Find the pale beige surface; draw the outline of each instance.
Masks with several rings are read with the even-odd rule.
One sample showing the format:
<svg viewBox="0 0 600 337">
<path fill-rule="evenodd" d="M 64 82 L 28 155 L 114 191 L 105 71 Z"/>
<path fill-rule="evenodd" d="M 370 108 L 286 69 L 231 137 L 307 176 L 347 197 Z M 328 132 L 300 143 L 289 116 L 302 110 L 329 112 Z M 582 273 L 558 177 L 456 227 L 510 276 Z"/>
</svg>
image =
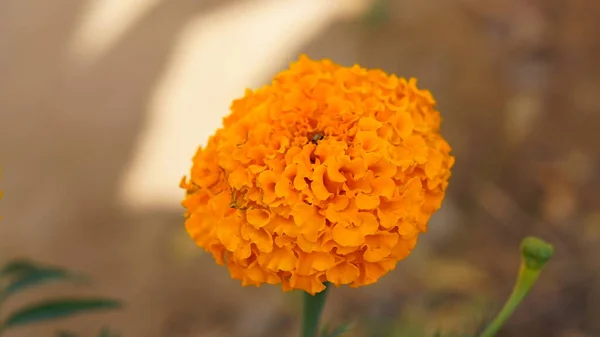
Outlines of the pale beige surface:
<svg viewBox="0 0 600 337">
<path fill-rule="evenodd" d="M 163 76 L 157 84 L 150 104 L 147 127 L 142 133 L 131 167 L 127 172 L 121 189 L 124 201 L 128 206 L 138 208 L 158 207 L 163 208 L 178 208 L 182 193 L 176 186 L 181 177 L 188 173 L 192 157 L 198 146 L 204 144 L 208 138 L 221 124 L 221 119 L 228 113 L 231 100 L 242 96 L 246 88 L 261 83 L 272 73 L 276 72 L 287 62 L 295 57 L 296 50 L 316 36 L 319 32 L 339 16 L 348 10 L 342 1 L 302 0 L 264 0 L 239 3 L 224 7 L 190 21 L 178 37 L 171 61 Z"/>
</svg>

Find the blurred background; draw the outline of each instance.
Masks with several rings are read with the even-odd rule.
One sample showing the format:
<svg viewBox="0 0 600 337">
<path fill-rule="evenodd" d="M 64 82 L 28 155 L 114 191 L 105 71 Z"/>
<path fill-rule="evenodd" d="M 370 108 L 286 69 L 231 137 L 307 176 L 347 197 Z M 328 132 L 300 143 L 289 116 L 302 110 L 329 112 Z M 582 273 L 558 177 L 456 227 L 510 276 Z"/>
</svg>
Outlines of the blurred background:
<svg viewBox="0 0 600 337">
<path fill-rule="evenodd" d="M 193 153 L 219 125 L 232 99 L 241 96 L 246 87 L 257 88 L 303 52 L 314 58 L 326 57 L 347 66 L 356 64 L 419 79 L 419 87 L 432 90 L 444 119 L 442 132 L 453 147 L 457 159 L 447 198 L 412 255 L 378 283 L 361 289 L 340 288 L 333 291 L 324 316 L 328 322 L 358 322 L 352 336 L 417 336 L 419 329 L 470 332 L 496 313 L 511 289 L 519 267 L 519 241 L 526 235 L 537 235 L 554 243 L 557 253 L 535 288 L 499 336 L 600 337 L 600 112 L 600 2 L 590 0 L 148 0 L 4 0 L 0 2 L 0 163 L 4 196 L 0 204 L 0 262 L 22 256 L 88 273 L 94 280 L 94 289 L 76 290 L 123 298 L 125 309 L 15 331 L 11 336 L 51 336 L 57 327 L 68 327 L 90 337 L 106 324 L 128 336 L 241 337 L 297 336 L 299 298 L 276 287 L 243 288 L 187 237 L 183 225 L 179 180 L 189 169 Z M 41 294 L 73 293 L 73 288 L 56 286 L 6 304 L 14 308 Z"/>
</svg>

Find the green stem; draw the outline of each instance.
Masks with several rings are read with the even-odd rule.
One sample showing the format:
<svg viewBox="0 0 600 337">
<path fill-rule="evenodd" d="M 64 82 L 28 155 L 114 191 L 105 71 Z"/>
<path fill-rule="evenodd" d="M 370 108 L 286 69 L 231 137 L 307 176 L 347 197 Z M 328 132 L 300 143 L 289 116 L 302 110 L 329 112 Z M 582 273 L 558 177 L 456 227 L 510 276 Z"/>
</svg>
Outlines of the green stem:
<svg viewBox="0 0 600 337">
<path fill-rule="evenodd" d="M 487 327 L 485 331 L 479 337 L 494 337 L 496 334 L 505 323 L 519 305 L 535 283 L 540 275 L 541 270 L 537 269 L 532 269 L 522 266 L 519 275 L 517 282 L 509 298 L 501 310 L 492 322 Z"/>
<path fill-rule="evenodd" d="M 480 335 L 480 337 L 494 337 L 519 305 L 535 283 L 544 267 L 554 253 L 554 249 L 552 245 L 536 237 L 526 237 L 521 244 L 521 250 L 522 262 L 517 281 L 509 298 L 501 310 L 496 317 Z"/>
<path fill-rule="evenodd" d="M 301 337 L 318 337 L 319 326 L 321 314 L 323 310 L 325 303 L 329 287 L 325 287 L 327 288 L 314 296 L 307 293 L 303 293 L 303 307 L 302 330 Z"/>
<path fill-rule="evenodd" d="M 4 292 L 1 288 L 0 290 L 0 336 L 2 336 L 5 329 L 3 322 L 2 315 L 2 308 L 4 300 Z"/>
</svg>

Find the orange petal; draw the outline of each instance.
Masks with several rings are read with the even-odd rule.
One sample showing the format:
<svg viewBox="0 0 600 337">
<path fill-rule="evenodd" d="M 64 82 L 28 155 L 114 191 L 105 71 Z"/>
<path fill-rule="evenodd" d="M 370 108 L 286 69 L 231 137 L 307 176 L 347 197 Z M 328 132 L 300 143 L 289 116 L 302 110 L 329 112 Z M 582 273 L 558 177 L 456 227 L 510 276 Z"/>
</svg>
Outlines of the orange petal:
<svg viewBox="0 0 600 337">
<path fill-rule="evenodd" d="M 382 196 L 390 199 L 393 197 L 396 186 L 394 180 L 390 178 L 382 177 L 377 177 L 372 180 L 371 183 L 373 189 L 372 193 L 373 195 Z"/>
<path fill-rule="evenodd" d="M 281 281 L 277 274 L 267 271 L 261 268 L 257 261 L 255 261 L 246 268 L 244 277 L 245 276 L 243 280 L 250 284 L 254 284 L 259 285 L 262 283 L 276 284 Z"/>
<path fill-rule="evenodd" d="M 296 266 L 297 258 L 294 254 L 291 249 L 287 248 L 276 248 L 269 254 L 262 254 L 258 256 L 258 261 L 261 265 L 270 270 L 275 272 L 282 271 L 292 271 Z"/>
<path fill-rule="evenodd" d="M 376 119 L 372 117 L 364 117 L 359 120 L 358 125 L 361 131 L 374 131 L 381 127 L 382 125 L 383 124 Z"/>
<path fill-rule="evenodd" d="M 330 268 L 335 264 L 334 256 L 328 253 L 320 252 L 305 253 L 299 252 L 296 268 L 296 272 L 301 275 L 311 275 L 317 272 L 324 271 Z"/>
<path fill-rule="evenodd" d="M 442 164 L 443 158 L 439 151 L 433 150 L 429 150 L 429 158 L 425 164 L 424 171 L 428 178 L 433 179 L 438 175 L 439 175 L 442 168 Z"/>
<path fill-rule="evenodd" d="M 262 201 L 267 204 L 272 203 L 277 197 L 275 191 L 275 187 L 278 180 L 277 175 L 272 170 L 267 170 L 260 173 L 257 179 L 258 185 L 263 191 L 263 196 Z"/>
<path fill-rule="evenodd" d="M 376 233 L 379 227 L 379 223 L 376 216 L 370 213 L 366 212 L 359 212 L 357 217 L 355 221 L 355 224 L 360 230 L 363 235 L 370 235 Z"/>
<path fill-rule="evenodd" d="M 330 180 L 334 182 L 344 182 L 346 181 L 346 177 L 339 170 L 343 167 L 342 166 L 341 162 L 337 159 L 333 159 L 326 162 L 325 163 L 327 166 L 327 175 Z M 349 157 L 348 160 L 349 162 Z"/>
<path fill-rule="evenodd" d="M 412 133 L 414 128 L 414 124 L 411 115 L 407 112 L 397 112 L 394 119 L 393 123 L 395 131 L 398 132 L 399 136 L 403 139 L 408 138 Z"/>
<path fill-rule="evenodd" d="M 319 241 L 317 235 L 317 240 L 310 240 L 303 234 L 300 234 L 296 239 L 296 243 L 299 248 L 303 251 L 309 253 L 309 252 L 322 251 L 323 249 L 322 245 Z M 311 237 L 311 239 L 315 238 Z"/>
<path fill-rule="evenodd" d="M 311 188 L 315 198 L 320 201 L 324 201 L 333 195 L 327 189 L 324 184 L 323 177 L 327 169 L 324 165 L 320 165 L 315 168 L 313 173 L 312 178 Z"/>
<path fill-rule="evenodd" d="M 380 278 L 392 270 L 395 265 L 395 260 L 385 260 L 378 262 L 365 262 L 361 270 L 361 274 L 357 280 L 350 286 L 361 286 L 375 283 Z"/>
<path fill-rule="evenodd" d="M 366 153 L 365 156 L 365 162 L 367 166 L 367 169 L 374 173 L 374 176 L 377 177 L 391 178 L 395 176 L 398 169 L 397 165 L 393 164 L 392 162 L 385 159 L 378 153 Z M 371 163 L 367 163 L 367 155 L 374 155 L 374 157 L 370 158 Z"/>
<path fill-rule="evenodd" d="M 217 225 L 217 237 L 229 251 L 236 251 L 242 243 L 241 230 L 241 224 L 236 216 L 230 216 L 232 217 L 222 218 Z"/>
<path fill-rule="evenodd" d="M 358 246 L 364 243 L 365 237 L 362 233 L 360 229 L 356 228 L 352 228 L 349 224 L 339 223 L 332 228 L 332 232 L 333 238 L 337 243 L 343 246 Z"/>
<path fill-rule="evenodd" d="M 319 279 L 318 275 L 305 276 L 297 274 L 293 274 L 290 279 L 290 286 L 296 289 L 302 290 L 312 295 L 314 295 L 322 291 L 326 288 L 324 284 Z"/>
<path fill-rule="evenodd" d="M 328 281 L 329 281 L 336 285 L 349 284 L 355 281 L 359 276 L 360 272 L 359 268 L 355 265 L 347 262 L 343 262 L 328 270 L 327 270 L 326 274 Z"/>
<path fill-rule="evenodd" d="M 358 131 L 354 139 L 355 143 L 363 149 L 368 152 L 376 151 L 380 146 L 380 140 L 378 136 L 376 131 Z"/>
<path fill-rule="evenodd" d="M 366 167 L 364 163 L 364 159 L 360 157 L 355 158 L 351 160 L 347 157 L 341 157 L 339 161 L 342 161 L 342 170 L 351 174 L 352 178 L 356 180 L 362 178 L 366 173 Z"/>
<path fill-rule="evenodd" d="M 371 210 L 376 209 L 379 205 L 380 201 L 379 196 L 370 194 L 360 193 L 356 195 L 356 204 L 359 209 L 364 210 Z"/>
<path fill-rule="evenodd" d="M 286 236 L 290 236 L 294 237 L 298 235 L 299 231 L 298 226 L 294 223 L 293 219 L 286 218 L 282 216 L 274 216 L 267 226 L 268 230 L 274 233 L 279 234 L 285 234 Z"/>
<path fill-rule="evenodd" d="M 316 206 L 309 205 L 305 203 L 298 203 L 293 206 L 291 214 L 293 217 L 295 222 L 299 229 L 300 233 L 304 235 L 308 240 L 312 242 L 316 242 L 319 234 L 324 230 L 325 226 L 325 217 L 318 213 Z"/>
<path fill-rule="evenodd" d="M 393 256 L 398 260 L 400 260 L 406 258 L 414 247 L 417 241 L 417 235 L 416 235 L 411 238 L 407 239 L 403 239 L 399 240 L 397 244 L 393 247 L 392 252 Z"/>
<path fill-rule="evenodd" d="M 348 206 L 350 201 L 348 197 L 344 195 L 336 195 L 331 201 L 328 205 L 328 208 L 331 208 L 336 211 L 340 211 L 344 210 Z"/>
<path fill-rule="evenodd" d="M 252 186 L 252 181 L 250 176 L 244 168 L 240 167 L 229 174 L 228 178 L 228 182 L 231 187 L 237 190 L 242 189 L 244 187 L 248 187 Z"/>
<path fill-rule="evenodd" d="M 295 238 L 285 235 L 276 235 L 274 238 L 274 242 L 276 246 L 283 248 L 284 247 L 291 247 L 294 242 L 295 244 Z"/>
<path fill-rule="evenodd" d="M 246 218 L 249 224 L 253 225 L 254 227 L 259 228 L 263 227 L 268 224 L 271 218 L 271 214 L 268 210 L 264 209 L 256 208 L 252 208 L 247 210 L 246 214 Z"/>
<path fill-rule="evenodd" d="M 418 233 L 420 231 L 417 227 L 415 222 L 409 221 L 400 221 L 398 225 L 398 233 L 402 236 L 407 237 L 411 237 Z"/>
<path fill-rule="evenodd" d="M 278 197 L 282 198 L 286 198 L 290 196 L 291 195 L 292 187 L 292 182 L 289 180 L 284 178 L 279 180 L 278 180 L 275 186 L 275 195 Z"/>
<path fill-rule="evenodd" d="M 377 262 L 389 258 L 392 251 L 392 247 L 395 247 L 399 239 L 399 235 L 394 233 L 383 232 L 379 232 L 378 234 L 366 236 L 366 244 L 367 249 L 364 253 L 363 257 L 365 261 L 370 262 Z"/>
<path fill-rule="evenodd" d="M 242 225 L 240 233 L 242 238 L 250 242 L 255 244 L 258 249 L 262 252 L 269 253 L 273 250 L 273 240 L 272 235 L 268 232 L 261 228 L 256 228 L 247 224 Z"/>
</svg>

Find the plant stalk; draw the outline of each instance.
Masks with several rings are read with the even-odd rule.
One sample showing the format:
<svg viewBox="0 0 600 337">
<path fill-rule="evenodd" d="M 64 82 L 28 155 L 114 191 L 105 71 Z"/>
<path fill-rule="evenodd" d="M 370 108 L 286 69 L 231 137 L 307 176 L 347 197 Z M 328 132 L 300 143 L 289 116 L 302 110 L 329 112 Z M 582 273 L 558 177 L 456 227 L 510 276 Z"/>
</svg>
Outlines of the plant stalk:
<svg viewBox="0 0 600 337">
<path fill-rule="evenodd" d="M 303 305 L 302 328 L 301 337 L 318 337 L 320 323 L 320 319 L 326 300 L 329 287 L 328 285 L 326 289 L 318 293 L 313 296 L 305 292 L 303 294 Z"/>
<path fill-rule="evenodd" d="M 514 288 L 510 296 L 494 320 L 489 324 L 480 337 L 494 337 L 520 304 L 540 275 L 541 270 L 535 270 L 527 268 L 523 266 L 520 270 L 519 276 Z"/>
<path fill-rule="evenodd" d="M 528 237 L 523 240 L 521 244 L 521 251 L 522 261 L 518 277 L 516 283 L 510 296 L 496 317 L 478 337 L 493 337 L 499 331 L 528 293 L 539 277 L 546 264 L 554 253 L 554 249 L 552 245 L 536 237 Z"/>
</svg>

